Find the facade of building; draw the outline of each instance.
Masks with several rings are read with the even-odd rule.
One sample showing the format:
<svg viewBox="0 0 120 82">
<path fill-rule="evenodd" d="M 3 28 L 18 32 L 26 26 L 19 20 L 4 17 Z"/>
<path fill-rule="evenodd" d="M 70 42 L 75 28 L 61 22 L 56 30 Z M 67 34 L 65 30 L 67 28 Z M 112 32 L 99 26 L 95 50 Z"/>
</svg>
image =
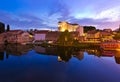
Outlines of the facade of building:
<svg viewBox="0 0 120 82">
<path fill-rule="evenodd" d="M 0 41 L 2 44 L 5 43 L 6 40 L 8 43 L 21 43 L 19 44 L 30 42 L 34 39 L 33 38 L 29 36 L 31 35 L 27 32 L 20 30 L 11 30 L 11 31 L 0 34 L 1 38 L 0 37 Z"/>
<path fill-rule="evenodd" d="M 77 24 L 72 24 L 64 21 L 62 22 L 58 22 L 58 30 L 61 32 L 65 32 L 63 31 L 68 30 L 68 32 L 72 32 L 76 31 L 76 29 L 80 26 Z"/>
<path fill-rule="evenodd" d="M 79 32 L 70 32 L 70 34 L 71 38 L 75 40 L 79 40 Z"/>
<path fill-rule="evenodd" d="M 90 31 L 88 31 L 87 34 L 87 41 L 93 42 L 97 41 L 95 42 L 100 41 L 100 32 L 98 32 L 94 30 Z"/>
<path fill-rule="evenodd" d="M 101 41 L 104 42 L 104 41 L 108 41 L 113 40 L 113 36 L 114 36 L 112 32 L 111 32 L 104 31 L 100 32 Z"/>
<path fill-rule="evenodd" d="M 46 34 L 50 31 L 46 30 L 42 30 L 40 31 L 36 31 L 34 35 L 34 40 L 37 41 L 45 41 L 46 39 Z"/>
<path fill-rule="evenodd" d="M 60 35 L 60 32 L 56 31 L 51 31 L 53 32 L 48 32 L 46 36 L 46 41 L 48 41 L 48 43 L 53 43 L 57 41 Z"/>
<path fill-rule="evenodd" d="M 84 30 L 83 26 L 79 26 L 76 30 L 78 33 L 79 31 L 79 36 L 83 36 L 84 34 Z"/>
<path fill-rule="evenodd" d="M 5 33 L 1 33 L 0 36 L 0 44 L 4 44 L 5 39 L 6 35 Z"/>
</svg>

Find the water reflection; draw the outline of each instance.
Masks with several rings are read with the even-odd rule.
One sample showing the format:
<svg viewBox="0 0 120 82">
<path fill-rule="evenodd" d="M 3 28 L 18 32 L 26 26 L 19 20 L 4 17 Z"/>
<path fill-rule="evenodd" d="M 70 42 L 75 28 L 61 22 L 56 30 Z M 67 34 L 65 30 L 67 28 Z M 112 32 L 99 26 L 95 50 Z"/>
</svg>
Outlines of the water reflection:
<svg viewBox="0 0 120 82">
<path fill-rule="evenodd" d="M 5 59 L 8 59 L 9 58 L 9 55 L 14 55 L 14 56 L 21 56 L 21 55 L 24 55 L 27 54 L 28 51 L 32 50 L 33 48 L 32 46 L 29 45 L 18 45 L 18 44 L 15 44 L 13 45 L 11 44 L 11 45 L 7 45 L 6 47 L 5 45 L 0 45 L 0 60 L 4 60 L 4 57 Z M 5 57 L 6 57 L 6 58 Z"/>
<path fill-rule="evenodd" d="M 114 57 L 117 64 L 120 64 L 120 51 L 108 51 L 102 50 L 98 48 L 94 48 L 84 49 L 80 49 L 69 47 L 61 47 L 63 48 L 59 47 L 54 48 L 56 47 L 50 47 L 44 48 L 40 46 L 35 46 L 34 50 L 38 53 L 40 54 L 47 55 L 51 55 L 58 56 L 58 61 L 62 61 L 67 62 L 73 57 L 75 57 L 80 60 L 83 60 L 84 58 L 84 52 L 87 52 L 89 56 L 90 55 L 93 55 L 99 57 Z"/>
<path fill-rule="evenodd" d="M 98 49 L 81 49 L 69 47 L 55 47 L 57 48 L 53 47 L 50 47 L 44 48 L 40 46 L 35 46 L 35 48 L 34 48 L 36 52 L 44 55 L 53 55 L 58 56 L 58 61 L 62 61 L 67 62 L 73 57 L 75 57 L 80 60 L 84 59 L 84 52 L 87 52 L 89 56 L 90 55 L 94 55 L 99 57 L 102 56 L 101 53 L 102 52 Z"/>
<path fill-rule="evenodd" d="M 91 55 L 99 57 L 114 57 L 115 60 L 117 64 L 120 64 L 120 51 L 109 51 L 101 50 L 98 48 L 81 49 L 77 48 L 69 47 L 46 47 L 46 48 L 39 46 L 34 46 L 34 47 L 30 45 L 19 45 L 15 44 L 17 45 L 11 45 L 3 46 L 5 45 L 0 45 L 0 60 L 8 59 L 9 57 L 9 55 L 18 56 L 24 55 L 28 53 L 29 51 L 34 49 L 36 52 L 37 53 L 39 53 L 41 55 L 51 55 L 56 56 L 58 57 L 58 61 L 60 62 L 62 61 L 67 62 L 73 57 L 77 58 L 79 60 L 83 60 L 84 58 L 84 52 L 87 52 L 89 56 L 90 55 Z"/>
<path fill-rule="evenodd" d="M 117 64 L 120 64 L 120 51 L 117 51 L 115 55 L 115 59 Z"/>
</svg>

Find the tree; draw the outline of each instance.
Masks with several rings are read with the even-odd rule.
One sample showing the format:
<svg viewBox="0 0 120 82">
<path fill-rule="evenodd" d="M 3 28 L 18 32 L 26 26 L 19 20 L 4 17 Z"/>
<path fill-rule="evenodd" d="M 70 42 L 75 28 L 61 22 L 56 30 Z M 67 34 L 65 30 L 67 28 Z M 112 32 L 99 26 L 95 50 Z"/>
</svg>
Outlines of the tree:
<svg viewBox="0 0 120 82">
<path fill-rule="evenodd" d="M 84 31 L 85 33 L 92 30 L 96 30 L 96 27 L 92 26 L 84 26 Z"/>
<path fill-rule="evenodd" d="M 61 32 L 61 34 L 58 40 L 58 43 L 63 46 L 68 46 L 72 44 L 73 40 L 73 38 L 71 36 L 70 31 L 69 33 L 67 29 L 65 32 Z"/>
<path fill-rule="evenodd" d="M 0 33 L 6 32 L 5 31 L 5 24 L 0 22 Z"/>
<path fill-rule="evenodd" d="M 116 40 L 120 40 L 120 33 L 117 33 L 113 38 Z"/>
<path fill-rule="evenodd" d="M 10 27 L 8 23 L 7 28 L 6 32 L 7 30 L 7 32 L 10 31 Z"/>
</svg>

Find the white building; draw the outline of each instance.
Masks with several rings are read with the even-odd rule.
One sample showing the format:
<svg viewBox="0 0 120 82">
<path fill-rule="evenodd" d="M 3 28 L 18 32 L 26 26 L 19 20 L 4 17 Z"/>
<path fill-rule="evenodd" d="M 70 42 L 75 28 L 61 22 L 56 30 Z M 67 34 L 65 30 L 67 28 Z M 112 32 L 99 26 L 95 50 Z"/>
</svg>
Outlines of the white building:
<svg viewBox="0 0 120 82">
<path fill-rule="evenodd" d="M 34 40 L 35 41 L 44 41 L 46 38 L 46 34 L 50 31 L 46 30 L 41 30 L 36 32 L 35 31 Z"/>
<path fill-rule="evenodd" d="M 84 30 L 83 26 L 79 26 L 76 30 L 78 33 L 79 31 L 79 36 L 83 36 L 84 32 Z"/>
</svg>

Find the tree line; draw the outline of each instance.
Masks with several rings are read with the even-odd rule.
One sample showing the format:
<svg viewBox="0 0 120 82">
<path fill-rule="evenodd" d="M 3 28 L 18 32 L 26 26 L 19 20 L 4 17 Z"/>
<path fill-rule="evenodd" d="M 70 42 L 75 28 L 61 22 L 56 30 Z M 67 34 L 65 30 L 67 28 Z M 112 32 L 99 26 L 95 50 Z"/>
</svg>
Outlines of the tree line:
<svg viewBox="0 0 120 82">
<path fill-rule="evenodd" d="M 8 23 L 6 30 L 5 28 L 5 24 L 1 22 L 0 23 L 0 33 L 6 32 L 10 31 L 10 25 Z"/>
</svg>

